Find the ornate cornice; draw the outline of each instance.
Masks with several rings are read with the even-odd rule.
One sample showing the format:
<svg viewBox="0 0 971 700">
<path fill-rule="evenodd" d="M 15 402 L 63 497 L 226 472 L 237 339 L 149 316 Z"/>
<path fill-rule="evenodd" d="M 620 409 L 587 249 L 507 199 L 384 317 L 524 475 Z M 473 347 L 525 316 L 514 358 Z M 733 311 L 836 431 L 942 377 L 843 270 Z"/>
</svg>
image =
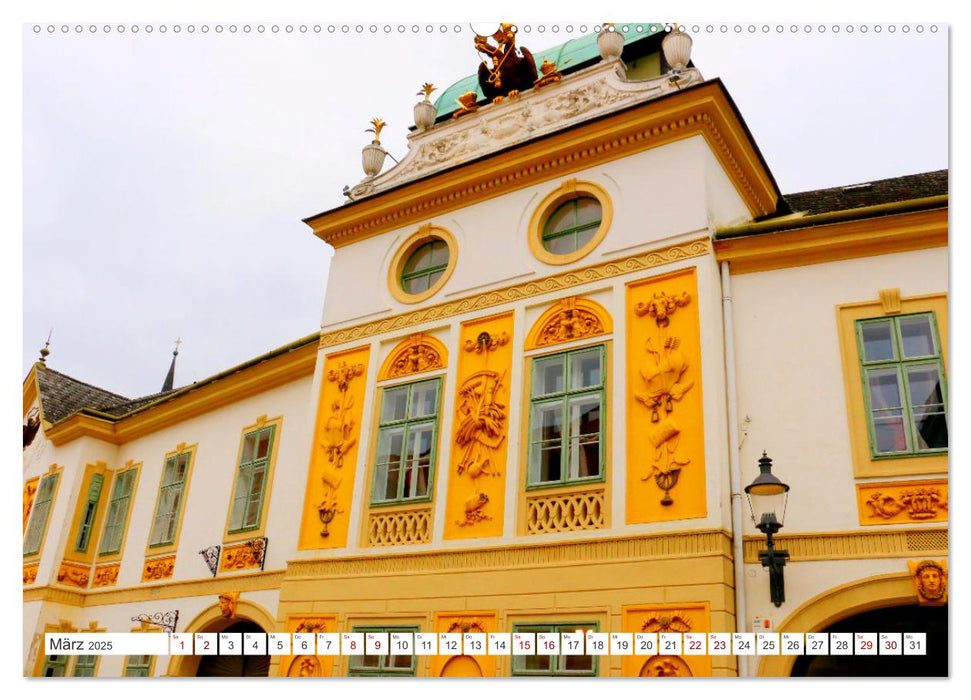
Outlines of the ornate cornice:
<svg viewBox="0 0 971 700">
<path fill-rule="evenodd" d="M 775 537 L 776 546 L 789 551 L 791 561 L 803 561 L 931 556 L 946 556 L 948 551 L 948 528 L 910 528 L 885 531 L 810 533 L 789 535 L 781 534 Z M 744 562 L 755 563 L 759 561 L 758 552 L 764 547 L 765 537 L 747 535 L 744 539 Z"/>
<path fill-rule="evenodd" d="M 702 238 L 656 249 L 640 254 L 507 287 L 422 309 L 391 316 L 375 321 L 327 332 L 322 332 L 319 345 L 324 348 L 354 341 L 378 334 L 410 327 L 423 323 L 473 311 L 490 308 L 518 300 L 656 267 L 708 254 L 710 250 L 709 238 Z"/>
<path fill-rule="evenodd" d="M 492 570 L 502 568 L 530 568 L 540 565 L 551 565 L 585 562 L 655 559 L 676 559 L 709 556 L 731 557 L 731 545 L 728 533 L 722 530 L 704 530 L 672 533 L 663 533 L 631 537 L 608 538 L 598 537 L 590 540 L 549 543 L 532 543 L 521 545 L 453 551 L 446 551 L 289 561 L 286 573 L 286 579 L 298 577 L 323 577 L 355 575 L 377 575 L 408 572 L 426 572 Z"/>
<path fill-rule="evenodd" d="M 223 592 L 227 585 L 225 578 L 206 578 L 196 580 L 173 582 L 101 591 L 92 591 L 84 592 L 56 585 L 32 588 L 23 591 L 23 602 L 39 600 L 57 602 L 79 607 L 88 607 L 154 600 L 199 596 L 217 595 Z M 243 592 L 263 590 L 279 590 L 285 574 L 282 570 L 239 574 L 232 577 L 232 589 Z"/>
<path fill-rule="evenodd" d="M 713 80 L 658 99 L 594 119 L 469 163 L 433 174 L 305 220 L 317 236 L 337 247 L 415 223 L 509 192 L 669 143 L 699 135 L 705 138 L 754 218 L 775 213 L 779 192 L 721 83 Z"/>
<path fill-rule="evenodd" d="M 698 84 L 704 80 L 697 69 L 686 69 L 672 82 L 670 74 L 643 80 L 627 80 L 621 63 L 601 62 L 548 89 L 530 91 L 515 98 L 483 106 L 472 116 L 442 122 L 428 129 L 415 131 L 408 138 L 410 148 L 399 164 L 382 174 L 364 181 L 350 190 L 351 197 L 367 197 L 410 181 L 499 151 L 527 140 L 557 132 L 591 119 Z"/>
</svg>

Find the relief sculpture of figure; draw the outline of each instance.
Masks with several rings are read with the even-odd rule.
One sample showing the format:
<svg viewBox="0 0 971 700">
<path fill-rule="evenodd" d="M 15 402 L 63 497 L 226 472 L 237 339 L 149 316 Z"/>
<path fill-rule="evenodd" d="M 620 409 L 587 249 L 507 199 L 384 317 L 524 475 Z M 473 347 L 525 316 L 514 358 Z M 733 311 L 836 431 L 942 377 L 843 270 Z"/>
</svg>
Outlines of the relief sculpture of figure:
<svg viewBox="0 0 971 700">
<path fill-rule="evenodd" d="M 500 476 L 492 461 L 492 455 L 505 439 L 506 405 L 497 399 L 505 374 L 484 370 L 474 374 L 467 379 L 460 390 L 457 414 L 459 425 L 456 435 L 456 444 L 462 451 L 462 456 L 457 468 L 458 475 L 467 474 L 473 482 L 473 493 L 464 501 L 465 519 L 460 525 L 470 525 L 489 518 L 481 510 L 489 501 L 487 494 L 480 492 L 476 481 L 483 476 Z"/>
</svg>

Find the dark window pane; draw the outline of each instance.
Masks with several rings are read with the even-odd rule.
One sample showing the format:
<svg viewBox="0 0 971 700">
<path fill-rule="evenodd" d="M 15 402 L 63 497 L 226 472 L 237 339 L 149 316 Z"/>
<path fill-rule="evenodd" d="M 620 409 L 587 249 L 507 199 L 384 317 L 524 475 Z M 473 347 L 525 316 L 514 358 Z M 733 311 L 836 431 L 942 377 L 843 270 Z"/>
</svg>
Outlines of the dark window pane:
<svg viewBox="0 0 971 700">
<path fill-rule="evenodd" d="M 861 332 L 864 348 L 864 357 L 867 362 L 891 360 L 895 359 L 895 351 L 893 341 L 892 321 L 888 320 L 882 322 L 862 324 Z"/>
<path fill-rule="evenodd" d="M 584 197 L 576 200 L 576 225 L 579 226 L 589 225 L 600 222 L 602 218 L 602 211 L 600 203 L 597 199 L 590 197 Z"/>
<path fill-rule="evenodd" d="M 898 408 L 902 406 L 901 396 L 897 373 L 895 369 L 881 369 L 868 371 L 868 379 L 870 388 L 871 406 L 873 410 L 889 408 Z"/>
<path fill-rule="evenodd" d="M 907 372 L 911 401 L 914 406 L 943 405 L 943 398 L 941 390 L 939 373 L 936 365 L 920 365 L 908 367 Z"/>
<path fill-rule="evenodd" d="M 905 358 L 925 357 L 935 355 L 930 316 L 901 317 L 898 322 L 903 346 L 903 353 Z"/>
<path fill-rule="evenodd" d="M 939 449 L 948 448 L 948 433 L 946 417 L 943 411 L 933 411 L 915 410 L 914 423 L 919 450 Z"/>
<path fill-rule="evenodd" d="M 889 416 L 874 418 L 874 429 L 877 446 L 876 451 L 880 453 L 900 452 L 908 450 L 907 443 L 905 425 L 902 417 Z"/>
</svg>

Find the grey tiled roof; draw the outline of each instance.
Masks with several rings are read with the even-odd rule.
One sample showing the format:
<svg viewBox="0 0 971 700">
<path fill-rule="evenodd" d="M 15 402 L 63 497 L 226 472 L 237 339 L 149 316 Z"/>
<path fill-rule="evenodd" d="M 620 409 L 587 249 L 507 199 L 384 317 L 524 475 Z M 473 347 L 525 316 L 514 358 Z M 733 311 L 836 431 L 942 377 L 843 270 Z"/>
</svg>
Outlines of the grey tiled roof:
<svg viewBox="0 0 971 700">
<path fill-rule="evenodd" d="M 787 194 L 783 198 L 792 212 L 803 212 L 809 215 L 838 211 L 851 210 L 857 208 L 946 194 L 948 193 L 948 170 L 935 171 L 845 186 Z"/>
<path fill-rule="evenodd" d="M 83 382 L 38 363 L 35 367 L 38 386 L 45 420 L 53 424 L 83 408 L 93 409 L 114 416 L 120 417 L 172 392 L 162 392 L 139 398 L 131 399 Z"/>
<path fill-rule="evenodd" d="M 105 390 L 75 379 L 38 363 L 35 367 L 38 389 L 41 399 L 45 421 L 54 423 L 82 408 L 90 408 L 103 411 L 109 407 L 131 400 L 126 397 Z"/>
</svg>

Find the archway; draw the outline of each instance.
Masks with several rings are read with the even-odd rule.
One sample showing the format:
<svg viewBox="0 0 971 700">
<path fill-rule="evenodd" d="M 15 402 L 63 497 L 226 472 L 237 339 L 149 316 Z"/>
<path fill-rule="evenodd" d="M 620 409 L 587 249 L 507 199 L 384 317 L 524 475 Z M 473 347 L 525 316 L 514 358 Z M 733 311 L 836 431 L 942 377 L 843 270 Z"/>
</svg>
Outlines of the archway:
<svg viewBox="0 0 971 700">
<path fill-rule="evenodd" d="M 213 655 L 201 657 L 195 675 L 199 677 L 268 677 L 270 662 L 270 655 L 259 656 L 247 655 Z M 266 631 L 257 624 L 248 620 L 242 620 L 232 624 L 221 632 L 230 633 L 262 633 Z"/>
<path fill-rule="evenodd" d="M 205 609 L 189 622 L 184 631 L 188 633 L 214 633 L 230 631 L 235 632 L 268 632 L 277 630 L 276 622 L 267 610 L 258 604 L 240 598 L 237 604 L 234 618 L 229 619 L 223 616 L 218 604 L 214 604 Z M 197 656 L 171 656 L 166 676 L 191 677 L 197 676 L 203 659 L 209 657 Z M 254 625 L 245 629 L 229 629 L 242 622 Z"/>
<path fill-rule="evenodd" d="M 776 628 L 776 632 L 821 632 L 842 621 L 863 613 L 889 608 L 916 606 L 918 601 L 913 580 L 907 571 L 893 574 L 882 574 L 850 582 L 824 592 L 803 603 Z M 757 676 L 783 677 L 792 675 L 797 657 L 785 655 L 762 657 L 758 667 Z"/>
<path fill-rule="evenodd" d="M 927 607 L 913 605 L 888 607 L 851 616 L 827 627 L 823 632 L 866 633 L 897 632 L 923 632 L 927 634 L 927 655 L 821 656 L 801 656 L 796 658 L 791 676 L 885 677 L 925 677 L 948 676 L 948 627 L 947 606 Z"/>
</svg>

